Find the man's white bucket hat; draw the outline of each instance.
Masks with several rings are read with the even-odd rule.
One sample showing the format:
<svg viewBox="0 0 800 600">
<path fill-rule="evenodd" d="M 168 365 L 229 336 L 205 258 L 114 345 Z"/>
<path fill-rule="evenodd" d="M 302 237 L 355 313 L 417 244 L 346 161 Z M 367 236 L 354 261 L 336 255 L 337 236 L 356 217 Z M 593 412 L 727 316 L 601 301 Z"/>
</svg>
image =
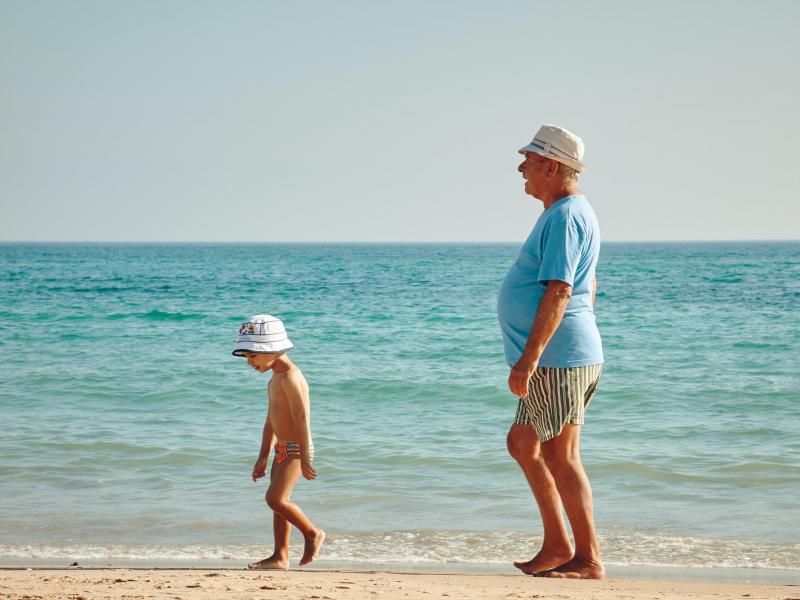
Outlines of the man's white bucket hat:
<svg viewBox="0 0 800 600">
<path fill-rule="evenodd" d="M 295 347 L 289 339 L 282 321 L 274 316 L 263 314 L 250 317 L 240 325 L 235 348 L 231 354 L 238 356 L 244 356 L 246 352 L 272 354 L 282 353 Z"/>
<path fill-rule="evenodd" d="M 560 126 L 546 124 L 541 127 L 530 144 L 520 149 L 519 153 L 524 155 L 528 152 L 536 153 L 566 165 L 579 172 L 584 170 L 586 166 L 582 163 L 584 152 L 584 144 L 581 138 Z"/>
</svg>

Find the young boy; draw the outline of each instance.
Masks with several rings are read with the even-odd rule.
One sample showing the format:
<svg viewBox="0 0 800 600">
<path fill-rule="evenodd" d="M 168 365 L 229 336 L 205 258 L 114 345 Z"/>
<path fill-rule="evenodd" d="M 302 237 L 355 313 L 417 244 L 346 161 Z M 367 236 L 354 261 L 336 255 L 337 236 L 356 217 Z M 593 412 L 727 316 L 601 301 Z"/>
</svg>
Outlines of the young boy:
<svg viewBox="0 0 800 600">
<path fill-rule="evenodd" d="M 310 430 L 310 405 L 308 384 L 300 370 L 284 353 L 294 347 L 281 320 L 269 315 L 252 316 L 240 326 L 234 355 L 247 358 L 248 365 L 261 373 L 272 371 L 273 375 L 268 384 L 268 411 L 263 429 L 260 453 L 252 471 L 253 481 L 265 476 L 271 446 L 276 437 L 275 454 L 270 473 L 270 483 L 266 495 L 266 502 L 273 512 L 274 550 L 273 555 L 247 566 L 252 569 L 271 569 L 288 570 L 288 549 L 292 524 L 303 533 L 305 543 L 301 566 L 315 560 L 325 537 L 324 531 L 315 527 L 298 506 L 290 501 L 290 495 L 301 474 L 308 480 L 315 480 L 316 474 L 312 464 L 314 453 Z"/>
</svg>

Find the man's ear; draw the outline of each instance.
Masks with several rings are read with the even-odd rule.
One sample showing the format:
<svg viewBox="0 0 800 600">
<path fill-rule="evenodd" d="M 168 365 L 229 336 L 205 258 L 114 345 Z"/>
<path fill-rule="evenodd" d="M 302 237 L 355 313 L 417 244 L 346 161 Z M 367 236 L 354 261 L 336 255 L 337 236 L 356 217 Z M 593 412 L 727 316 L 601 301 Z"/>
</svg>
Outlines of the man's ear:
<svg viewBox="0 0 800 600">
<path fill-rule="evenodd" d="M 546 170 L 546 175 L 549 177 L 555 176 L 557 173 L 559 168 L 559 164 L 557 161 L 547 158 L 548 164 Z"/>
</svg>

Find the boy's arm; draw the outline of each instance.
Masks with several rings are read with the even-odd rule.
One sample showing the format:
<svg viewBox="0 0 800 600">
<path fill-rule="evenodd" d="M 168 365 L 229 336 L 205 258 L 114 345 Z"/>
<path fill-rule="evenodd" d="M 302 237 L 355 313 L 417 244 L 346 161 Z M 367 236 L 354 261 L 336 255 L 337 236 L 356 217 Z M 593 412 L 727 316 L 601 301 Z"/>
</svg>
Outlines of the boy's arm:
<svg viewBox="0 0 800 600">
<path fill-rule="evenodd" d="M 271 449 L 274 439 L 274 434 L 268 414 L 263 429 L 261 446 L 258 458 L 253 468 L 252 477 L 254 481 L 266 475 L 266 469 Z"/>
<path fill-rule="evenodd" d="M 301 467 L 302 473 L 305 478 L 310 480 L 315 479 L 316 475 L 315 470 L 313 469 L 310 451 L 311 444 L 310 421 L 306 405 L 303 400 L 303 396 L 302 381 L 295 377 L 287 377 L 283 382 L 283 390 L 286 396 L 291 416 L 294 423 L 297 429 L 300 433 L 300 440 L 299 440 L 301 459 Z"/>
</svg>

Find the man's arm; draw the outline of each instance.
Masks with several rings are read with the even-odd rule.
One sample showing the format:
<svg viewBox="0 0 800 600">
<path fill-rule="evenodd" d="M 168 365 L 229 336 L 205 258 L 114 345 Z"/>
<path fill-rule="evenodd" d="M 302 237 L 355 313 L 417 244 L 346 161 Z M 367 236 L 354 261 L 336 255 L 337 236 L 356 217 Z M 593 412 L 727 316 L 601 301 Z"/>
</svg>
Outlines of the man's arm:
<svg viewBox="0 0 800 600">
<path fill-rule="evenodd" d="M 301 382 L 298 378 L 289 376 L 284 379 L 282 384 L 283 390 L 286 396 L 291 417 L 297 429 L 300 433 L 300 438 L 299 443 L 300 447 L 301 467 L 302 473 L 305 478 L 311 480 L 315 479 L 316 474 L 313 468 L 310 452 L 311 440 L 309 419 L 306 405 L 303 400 L 303 390 L 301 386 Z"/>
<path fill-rule="evenodd" d="M 592 284 L 592 303 L 593 307 L 596 302 L 597 281 L 596 277 L 593 277 Z"/>
<path fill-rule="evenodd" d="M 274 434 L 268 413 L 263 429 L 261 446 L 257 460 L 253 468 L 252 477 L 254 481 L 265 476 L 267 464 L 274 439 Z"/>
<path fill-rule="evenodd" d="M 540 303 L 535 320 L 522 355 L 518 361 L 512 367 L 508 382 L 509 388 L 516 395 L 523 398 L 527 393 L 527 388 L 530 377 L 536 368 L 542 353 L 558 327 L 561 321 L 572 294 L 572 286 L 559 280 L 550 280 Z"/>
</svg>

